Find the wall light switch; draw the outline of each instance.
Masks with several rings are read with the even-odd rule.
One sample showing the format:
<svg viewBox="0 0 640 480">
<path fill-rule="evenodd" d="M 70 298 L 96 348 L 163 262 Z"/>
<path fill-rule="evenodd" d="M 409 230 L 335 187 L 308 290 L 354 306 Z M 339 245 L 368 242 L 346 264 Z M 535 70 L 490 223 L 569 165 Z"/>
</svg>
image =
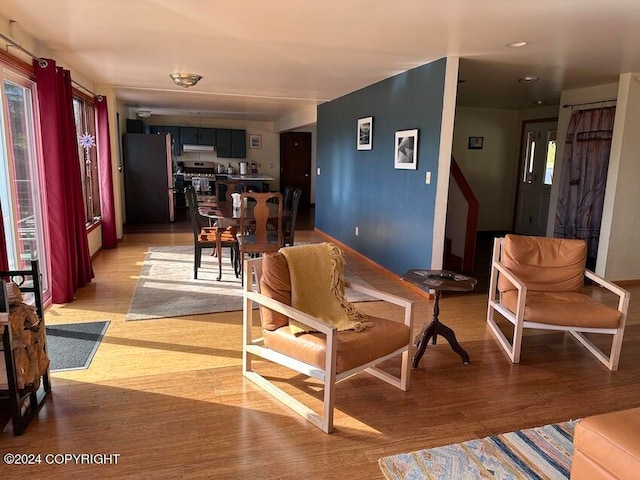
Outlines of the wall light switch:
<svg viewBox="0 0 640 480">
<path fill-rule="evenodd" d="M 320 173 L 320 167 L 318 167 L 317 170 L 317 174 L 319 177 Z"/>
<path fill-rule="evenodd" d="M 359 234 L 359 227 L 356 226 L 355 229 L 355 235 L 358 236 Z"/>
<path fill-rule="evenodd" d="M 431 180 L 431 172 L 427 170 L 425 178 L 425 182 L 426 184 L 430 184 Z"/>
</svg>

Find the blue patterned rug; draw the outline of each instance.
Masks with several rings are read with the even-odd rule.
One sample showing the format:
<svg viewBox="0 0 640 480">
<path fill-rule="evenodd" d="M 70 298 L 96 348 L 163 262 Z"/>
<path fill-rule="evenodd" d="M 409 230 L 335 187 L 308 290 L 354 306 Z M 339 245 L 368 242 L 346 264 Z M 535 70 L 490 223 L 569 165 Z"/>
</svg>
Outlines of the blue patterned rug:
<svg viewBox="0 0 640 480">
<path fill-rule="evenodd" d="M 573 437 L 574 427 L 577 420 L 527 429 L 441 447 L 385 457 L 379 459 L 379 465 L 386 479 L 391 480 L 408 479 L 413 480 L 424 479 L 455 480 L 498 479 L 502 480 L 519 479 L 569 479 L 573 451 Z"/>
</svg>

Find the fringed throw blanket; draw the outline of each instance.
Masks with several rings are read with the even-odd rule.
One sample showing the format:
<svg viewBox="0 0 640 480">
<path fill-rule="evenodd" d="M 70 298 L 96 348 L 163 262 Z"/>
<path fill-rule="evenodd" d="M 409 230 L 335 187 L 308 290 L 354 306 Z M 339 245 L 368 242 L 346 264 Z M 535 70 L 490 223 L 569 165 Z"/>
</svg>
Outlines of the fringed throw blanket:
<svg viewBox="0 0 640 480">
<path fill-rule="evenodd" d="M 291 303 L 293 307 L 333 325 L 339 330 L 353 330 L 360 331 L 373 325 L 362 312 L 357 311 L 353 305 L 345 299 L 344 258 L 340 249 L 333 243 L 325 243 L 295 246 L 279 249 L 287 261 L 291 282 Z M 290 319 L 289 325 L 294 334 L 310 331 L 312 328 Z"/>
</svg>

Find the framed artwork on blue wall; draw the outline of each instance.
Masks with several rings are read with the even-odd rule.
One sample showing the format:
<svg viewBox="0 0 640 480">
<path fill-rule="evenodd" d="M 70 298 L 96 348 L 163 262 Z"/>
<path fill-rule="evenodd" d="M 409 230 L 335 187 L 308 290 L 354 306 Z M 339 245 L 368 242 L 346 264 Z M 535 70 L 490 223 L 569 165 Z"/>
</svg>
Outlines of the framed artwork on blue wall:
<svg viewBox="0 0 640 480">
<path fill-rule="evenodd" d="M 394 165 L 396 169 L 411 169 L 416 170 L 417 166 L 418 129 L 416 129 L 395 132 L 395 146 L 394 150 L 395 154 Z"/>
<path fill-rule="evenodd" d="M 357 150 L 372 150 L 372 117 L 366 117 L 358 119 L 357 126 Z"/>
</svg>

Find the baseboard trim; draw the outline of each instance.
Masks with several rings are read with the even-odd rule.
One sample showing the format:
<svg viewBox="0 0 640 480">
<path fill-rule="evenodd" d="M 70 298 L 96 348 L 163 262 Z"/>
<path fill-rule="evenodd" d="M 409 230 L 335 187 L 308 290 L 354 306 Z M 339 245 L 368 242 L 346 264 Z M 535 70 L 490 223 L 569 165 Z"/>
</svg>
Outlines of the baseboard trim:
<svg viewBox="0 0 640 480">
<path fill-rule="evenodd" d="M 314 227 L 314 232 L 340 247 L 342 249 L 378 271 L 409 290 L 427 299 L 433 299 L 434 295 L 423 290 L 409 282 L 404 281 L 396 274 L 385 268 L 351 247 L 348 246 L 324 232 Z"/>
<path fill-rule="evenodd" d="M 640 285 L 640 279 L 630 279 L 628 280 L 615 280 L 611 282 L 621 287 L 628 286 Z"/>
</svg>

